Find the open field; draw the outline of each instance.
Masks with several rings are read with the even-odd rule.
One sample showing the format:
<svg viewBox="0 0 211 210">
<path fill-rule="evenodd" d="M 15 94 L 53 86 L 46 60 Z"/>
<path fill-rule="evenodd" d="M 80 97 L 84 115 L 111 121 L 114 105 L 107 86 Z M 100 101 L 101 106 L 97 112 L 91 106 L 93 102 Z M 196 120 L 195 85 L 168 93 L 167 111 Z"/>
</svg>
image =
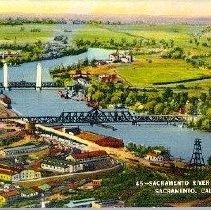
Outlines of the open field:
<svg viewBox="0 0 211 210">
<path fill-rule="evenodd" d="M 12 44 L 16 42 L 17 43 L 31 43 L 35 42 L 39 40 L 42 41 L 46 41 L 52 38 L 53 38 L 57 25 L 47 24 L 25 24 L 21 25 L 17 25 L 13 26 L 0 25 L 0 43 L 10 43 Z M 40 30 L 40 32 L 31 32 L 31 30 L 35 30 L 36 29 Z"/>
<path fill-rule="evenodd" d="M 85 25 L 78 30 L 74 37 L 74 40 L 79 39 L 87 40 L 92 41 L 96 40 L 96 39 L 102 42 L 105 41 L 109 41 L 112 39 L 116 41 L 120 41 L 122 38 L 126 38 L 129 41 L 133 39 L 133 37 L 124 33 L 113 30 L 110 30 L 105 27 L 106 26 L 100 25 L 91 25 L 87 24 L 89 25 Z M 113 29 L 117 26 L 112 26 Z"/>
<path fill-rule="evenodd" d="M 189 64 L 182 60 L 162 59 L 157 58 L 152 60 L 152 63 L 150 63 L 145 59 L 141 59 L 141 55 L 132 65 L 120 65 L 120 66 L 116 68 L 117 73 L 129 83 L 134 86 L 152 86 L 154 82 L 155 83 L 160 82 L 171 82 L 184 80 L 189 79 L 196 79 L 205 76 L 211 76 L 211 71 L 209 70 L 200 69 L 194 68 Z"/>
</svg>

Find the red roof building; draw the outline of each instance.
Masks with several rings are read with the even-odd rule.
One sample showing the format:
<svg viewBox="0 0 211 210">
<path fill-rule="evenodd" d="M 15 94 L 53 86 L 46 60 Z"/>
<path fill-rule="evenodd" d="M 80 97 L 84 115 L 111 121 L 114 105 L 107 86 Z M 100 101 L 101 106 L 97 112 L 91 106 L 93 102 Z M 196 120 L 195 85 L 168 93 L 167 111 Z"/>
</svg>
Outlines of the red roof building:
<svg viewBox="0 0 211 210">
<path fill-rule="evenodd" d="M 20 172 L 21 170 L 21 168 L 14 166 L 9 166 L 4 164 L 0 164 L 0 170 L 5 170 L 15 172 Z"/>
<path fill-rule="evenodd" d="M 106 151 L 102 150 L 97 150 L 99 151 L 84 152 L 85 153 L 76 154 L 72 155 L 73 158 L 77 160 L 84 159 L 93 158 L 102 156 L 106 156 L 108 155 Z"/>
</svg>

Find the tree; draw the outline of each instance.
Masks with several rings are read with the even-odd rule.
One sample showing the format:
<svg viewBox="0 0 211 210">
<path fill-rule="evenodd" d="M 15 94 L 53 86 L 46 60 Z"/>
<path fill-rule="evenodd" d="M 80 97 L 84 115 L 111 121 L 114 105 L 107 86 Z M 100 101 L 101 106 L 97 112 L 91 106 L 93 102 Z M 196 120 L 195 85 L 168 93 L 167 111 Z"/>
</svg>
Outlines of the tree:
<svg viewBox="0 0 211 210">
<path fill-rule="evenodd" d="M 173 96 L 173 90 L 171 88 L 167 87 L 164 92 L 162 96 L 163 97 L 163 101 L 167 101 L 169 98 Z"/>
<path fill-rule="evenodd" d="M 211 157 L 210 155 L 207 161 L 209 166 L 211 166 Z"/>
<path fill-rule="evenodd" d="M 206 112 L 206 115 L 209 120 L 211 120 L 211 108 L 208 108 Z"/>
<path fill-rule="evenodd" d="M 155 114 L 163 114 L 164 108 L 165 108 L 163 103 L 159 103 L 155 105 L 154 110 Z"/>
</svg>

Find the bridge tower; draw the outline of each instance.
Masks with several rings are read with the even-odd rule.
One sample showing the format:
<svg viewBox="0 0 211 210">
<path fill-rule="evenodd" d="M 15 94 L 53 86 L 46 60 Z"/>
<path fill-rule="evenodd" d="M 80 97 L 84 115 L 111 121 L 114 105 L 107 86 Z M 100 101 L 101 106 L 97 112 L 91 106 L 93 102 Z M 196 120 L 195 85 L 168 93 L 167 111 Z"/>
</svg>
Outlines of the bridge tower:
<svg viewBox="0 0 211 210">
<path fill-rule="evenodd" d="M 8 89 L 9 85 L 8 87 L 8 67 L 6 61 L 3 66 L 4 83 L 3 81 L 3 83 L 4 89 Z"/>
<path fill-rule="evenodd" d="M 201 139 L 195 139 L 193 151 L 192 156 L 190 162 L 191 168 L 202 168 L 200 167 L 205 166 L 205 164 L 204 159 L 202 154 Z"/>
<path fill-rule="evenodd" d="M 39 90 L 42 88 L 42 67 L 40 63 L 38 63 L 37 66 L 37 70 L 36 85 L 36 89 Z"/>
</svg>

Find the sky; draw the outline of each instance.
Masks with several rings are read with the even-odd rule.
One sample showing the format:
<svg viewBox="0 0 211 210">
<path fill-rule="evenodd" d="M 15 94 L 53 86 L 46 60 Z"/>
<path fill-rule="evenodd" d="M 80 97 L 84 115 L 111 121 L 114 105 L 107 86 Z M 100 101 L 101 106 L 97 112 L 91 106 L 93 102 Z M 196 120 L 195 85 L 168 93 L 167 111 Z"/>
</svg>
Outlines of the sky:
<svg viewBox="0 0 211 210">
<path fill-rule="evenodd" d="M 90 14 L 99 15 L 139 15 L 162 16 L 173 16 L 192 17 L 196 17 L 211 16 L 211 0 L 0 0 L 0 14 L 12 14 L 16 13 L 33 14 L 47 14 L 51 15 L 58 14 L 64 15 L 71 14 L 79 14 L 86 15 Z"/>
</svg>

